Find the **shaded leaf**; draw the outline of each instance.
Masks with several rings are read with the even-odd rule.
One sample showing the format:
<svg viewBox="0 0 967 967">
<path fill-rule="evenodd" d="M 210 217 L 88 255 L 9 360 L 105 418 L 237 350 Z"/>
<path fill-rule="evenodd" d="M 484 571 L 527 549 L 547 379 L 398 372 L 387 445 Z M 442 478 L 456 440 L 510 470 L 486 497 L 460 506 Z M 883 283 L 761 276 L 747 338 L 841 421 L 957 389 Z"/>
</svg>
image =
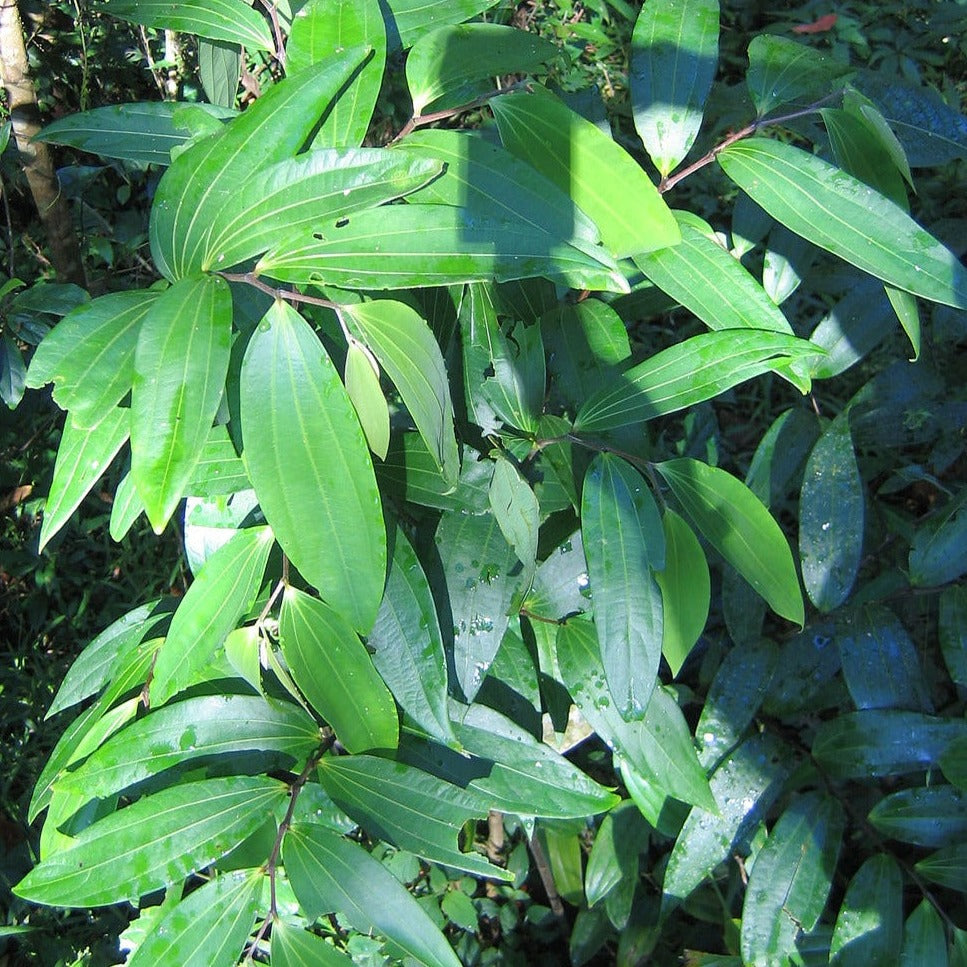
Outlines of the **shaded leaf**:
<svg viewBox="0 0 967 967">
<path fill-rule="evenodd" d="M 490 508 L 506 540 L 511 546 L 526 570 L 533 572 L 536 564 L 540 510 L 535 493 L 508 459 L 497 459 L 489 492 Z"/>
<path fill-rule="evenodd" d="M 887 964 L 896 963 L 900 953 L 902 937 L 903 885 L 900 869 L 895 860 L 887 854 L 877 854 L 866 860 L 851 880 L 837 917 L 830 948 L 830 963 L 839 967 L 864 967 L 871 964 Z"/>
<path fill-rule="evenodd" d="M 271 961 L 274 967 L 350 967 L 352 962 L 348 955 L 339 950 L 320 936 L 300 927 L 287 924 L 283 921 L 275 921 L 272 926 L 271 943 Z"/>
<path fill-rule="evenodd" d="M 943 584 L 958 578 L 967 571 L 967 487 L 941 508 L 938 513 L 916 530 L 909 555 L 910 579 L 912 584 L 929 587 Z"/>
<path fill-rule="evenodd" d="M 907 919 L 903 929 L 903 945 L 899 963 L 900 967 L 947 967 L 948 963 L 947 941 L 942 921 L 935 908 L 928 900 L 924 899 Z"/>
</svg>

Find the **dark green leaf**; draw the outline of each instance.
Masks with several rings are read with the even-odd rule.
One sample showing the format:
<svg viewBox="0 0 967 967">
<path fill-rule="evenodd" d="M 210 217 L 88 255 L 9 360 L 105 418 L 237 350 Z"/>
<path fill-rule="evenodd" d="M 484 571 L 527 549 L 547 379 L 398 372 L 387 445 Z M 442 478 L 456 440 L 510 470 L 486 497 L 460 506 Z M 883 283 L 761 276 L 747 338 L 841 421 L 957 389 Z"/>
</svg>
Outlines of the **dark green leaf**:
<svg viewBox="0 0 967 967">
<path fill-rule="evenodd" d="M 932 882 L 962 893 L 967 892 L 967 843 L 956 843 L 937 851 L 916 863 L 917 872 Z"/>
<path fill-rule="evenodd" d="M 297 926 L 292 926 L 280 920 L 273 923 L 271 938 L 271 961 L 274 967 L 351 967 L 352 960 L 322 937 Z"/>
<path fill-rule="evenodd" d="M 592 907 L 606 896 L 626 878 L 637 879 L 640 855 L 648 847 L 649 829 L 634 803 L 626 801 L 607 814 L 602 820 L 595 837 L 585 873 L 584 888 L 588 906 Z"/>
<path fill-rule="evenodd" d="M 873 964 L 895 964 L 899 957 L 902 939 L 903 884 L 900 870 L 895 860 L 887 854 L 877 854 L 866 860 L 851 880 L 838 914 L 830 948 L 830 963 L 836 967 L 866 967 Z"/>
<path fill-rule="evenodd" d="M 238 44 L 220 40 L 210 40 L 200 36 L 198 43 L 198 55 L 199 77 L 210 103 L 231 109 L 235 106 L 241 70 L 241 50 Z"/>
<path fill-rule="evenodd" d="M 540 521 L 540 510 L 535 493 L 508 459 L 497 459 L 489 492 L 490 508 L 506 540 L 512 547 L 527 572 L 533 573 L 535 567 L 538 547 L 538 532 Z"/>
<path fill-rule="evenodd" d="M 911 584 L 928 587 L 944 584 L 957 579 L 967 571 L 967 487 L 959 492 L 957 497 L 946 504 L 927 522 L 917 529 L 911 547 L 909 560 Z"/>
<path fill-rule="evenodd" d="M 947 941 L 943 924 L 935 908 L 928 900 L 923 899 L 904 924 L 903 937 L 903 946 L 898 967 L 948 967 Z"/>
<path fill-rule="evenodd" d="M 967 687 L 967 587 L 959 584 L 945 589 L 940 596 L 938 622 L 938 637 L 945 664 L 952 679 L 959 685 Z"/>
<path fill-rule="evenodd" d="M 942 784 L 904 789 L 886 796 L 877 803 L 869 813 L 869 820 L 881 833 L 890 838 L 923 847 L 945 847 L 961 843 L 967 835 L 967 793 L 952 786 Z M 961 724 L 961 733 L 965 734 L 967 727 Z"/>
</svg>

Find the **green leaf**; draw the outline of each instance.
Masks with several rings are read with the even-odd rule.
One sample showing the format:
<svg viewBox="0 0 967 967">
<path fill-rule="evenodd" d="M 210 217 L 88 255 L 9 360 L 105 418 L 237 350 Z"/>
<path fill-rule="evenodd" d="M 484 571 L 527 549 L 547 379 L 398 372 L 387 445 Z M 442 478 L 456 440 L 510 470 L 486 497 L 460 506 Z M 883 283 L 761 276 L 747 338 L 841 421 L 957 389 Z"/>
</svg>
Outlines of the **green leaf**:
<svg viewBox="0 0 967 967">
<path fill-rule="evenodd" d="M 299 823 L 292 826 L 283 843 L 283 858 L 287 875 L 306 915 L 312 919 L 335 910 L 359 931 L 383 933 L 400 956 L 407 956 L 428 967 L 460 967 L 460 962 L 447 941 L 426 912 L 389 870 L 356 844 L 320 825 Z"/>
<path fill-rule="evenodd" d="M 351 967 L 352 961 L 349 957 L 319 935 L 278 920 L 273 923 L 271 937 L 271 962 L 274 967 Z"/>
<path fill-rule="evenodd" d="M 842 170 L 794 146 L 761 138 L 739 141 L 719 153 L 716 158 L 728 176 L 783 225 L 804 238 L 887 283 L 930 300 L 967 309 L 967 272 L 954 255 L 892 202 Z"/>
<path fill-rule="evenodd" d="M 296 766 L 296 771 L 320 743 L 319 729 L 309 716 L 295 704 L 254 696 L 216 695 L 188 699 L 154 710 L 114 735 L 91 755 L 80 768 L 64 775 L 55 783 L 58 789 L 85 797 L 105 799 L 145 779 L 199 757 L 223 755 L 247 751 L 276 752 L 279 756 L 266 756 L 259 768 L 266 768 L 269 761 L 278 762 L 280 768 Z"/>
<path fill-rule="evenodd" d="M 682 161 L 692 146 L 701 126 L 704 108 L 715 75 L 718 58 L 719 0 L 686 0 L 682 2 L 656 2 L 652 0 L 643 6 L 635 23 L 632 39 L 629 79 L 635 128 L 656 167 L 664 178 Z"/>
<path fill-rule="evenodd" d="M 200 36 L 198 43 L 198 55 L 199 77 L 206 95 L 211 103 L 230 109 L 234 108 L 238 90 L 241 68 L 241 50 L 238 44 L 217 40 L 209 40 Z"/>
<path fill-rule="evenodd" d="M 830 963 L 836 967 L 865 967 L 872 964 L 895 964 L 898 960 L 902 940 L 903 886 L 901 872 L 895 860 L 890 855 L 880 853 L 866 860 L 851 880 L 837 917 L 830 948 Z"/>
<path fill-rule="evenodd" d="M 875 828 L 889 838 L 923 847 L 948 847 L 962 842 L 967 834 L 967 792 L 944 784 L 903 789 L 884 797 L 871 810 L 868 818 Z"/>
<path fill-rule="evenodd" d="M 756 967 L 784 963 L 797 951 L 797 943 L 802 933 L 809 933 L 816 926 L 825 906 L 835 868 L 845 821 L 842 809 L 835 800 L 814 793 L 797 797 L 780 817 L 765 844 L 756 856 L 746 891 L 742 914 L 741 941 L 743 962 Z"/>
<path fill-rule="evenodd" d="M 59 446 L 49 493 L 45 505 L 39 541 L 40 551 L 66 523 L 85 497 L 99 480 L 128 438 L 130 421 L 129 410 L 114 406 L 89 429 L 77 429 L 69 419 L 65 422 Z"/>
<path fill-rule="evenodd" d="M 271 32 L 264 16 L 240 0 L 130 0 L 103 0 L 98 6 L 98 10 L 130 22 L 148 27 L 188 32 L 206 38 L 240 44 L 250 49 L 272 51 L 274 44 Z"/>
<path fill-rule="evenodd" d="M 148 967 L 152 965 L 176 963 L 185 967 L 229 967 L 236 963 L 252 928 L 261 902 L 265 873 L 260 870 L 246 870 L 215 877 L 191 893 L 163 914 L 127 962 L 128 967 Z"/>
<path fill-rule="evenodd" d="M 819 99 L 833 90 L 843 87 L 844 78 L 853 72 L 849 66 L 813 48 L 784 37 L 771 34 L 762 34 L 751 41 L 748 48 L 749 65 L 747 84 L 759 117 L 771 112 L 777 106 L 791 102 L 806 102 Z"/>
<path fill-rule="evenodd" d="M 605 247 L 618 258 L 677 244 L 681 233 L 670 211 L 645 173 L 628 153 L 593 124 L 574 112 L 544 88 L 538 88 L 532 93 L 517 93 L 498 98 L 491 102 L 504 147 L 528 162 L 570 196 L 578 207 L 592 218 L 599 228 Z"/>
<path fill-rule="evenodd" d="M 372 625 L 382 595 L 386 564 L 385 533 L 378 491 L 366 443 L 348 395 L 319 338 L 305 320 L 287 304 L 275 302 L 251 336 L 241 368 L 241 422 L 245 446 L 243 458 L 265 516 L 283 550 L 303 576 L 358 630 L 365 633 Z"/>
<path fill-rule="evenodd" d="M 832 778 L 868 780 L 877 777 L 922 771 L 936 765 L 949 742 L 963 734 L 964 724 L 959 720 L 938 718 L 911 711 L 887 709 L 869 709 L 843 715 L 821 724 L 813 743 L 812 753 L 816 760 Z"/>
<path fill-rule="evenodd" d="M 912 543 L 909 558 L 911 583 L 917 586 L 928 587 L 940 585 L 957 579 L 967 572 L 967 488 L 962 488 L 956 497 L 940 508 L 939 512 L 916 530 Z"/>
<path fill-rule="evenodd" d="M 66 315 L 44 339 L 34 354 L 27 375 L 26 385 L 35 389 L 54 381 L 53 398 L 58 405 L 71 412 L 71 421 L 78 427 L 89 428 L 129 392 L 133 381 L 135 349 L 141 323 L 160 293 L 152 291 L 112 293 L 83 304 Z"/>
<path fill-rule="evenodd" d="M 507 628 L 514 595 L 521 589 L 522 577 L 517 573 L 517 556 L 504 537 L 493 514 L 471 516 L 455 510 L 443 513 L 435 539 L 447 585 L 453 632 L 453 657 L 456 679 L 466 701 L 472 701 L 481 686 Z"/>
<path fill-rule="evenodd" d="M 419 434 L 414 431 L 392 435 L 387 459 L 377 467 L 377 474 L 386 492 L 397 499 L 441 510 L 466 510 L 474 515 L 487 510 L 489 486 L 493 470 L 492 460 L 477 460 L 477 452 L 463 447 L 464 460 L 460 479 L 455 487 L 447 483 L 439 472 L 436 462 Z"/>
<path fill-rule="evenodd" d="M 198 276 L 179 280 L 152 304 L 140 328 L 135 358 L 131 408 L 132 477 L 155 533 L 161 533 L 175 510 L 195 470 L 221 400 L 229 363 L 232 321 L 232 301 L 228 284 L 220 277 Z"/>
<path fill-rule="evenodd" d="M 955 585 L 944 589 L 940 597 L 938 620 L 938 637 L 940 646 L 948 672 L 955 683 L 962 686 L 967 686 L 967 588 L 962 585 Z"/>
<path fill-rule="evenodd" d="M 370 450 L 382 459 L 386 457 L 390 441 L 390 417 L 388 405 L 380 385 L 378 366 L 369 351 L 355 340 L 348 344 L 344 375 L 345 388 L 351 400 Z"/>
<path fill-rule="evenodd" d="M 274 540 L 269 527 L 253 527 L 239 530 L 207 560 L 176 610 L 164 644 L 159 652 L 151 681 L 150 696 L 153 706 L 161 705 L 192 682 L 195 674 L 206 664 L 242 616 L 253 607 Z"/>
<path fill-rule="evenodd" d="M 372 661 L 381 676 L 409 717 L 432 736 L 450 746 L 458 746 L 447 710 L 447 678 L 444 646 L 431 591 L 419 560 L 401 528 L 397 527 L 394 538 L 392 556 L 384 594 L 374 625 L 367 638 L 368 647 L 375 650 Z"/>
<path fill-rule="evenodd" d="M 526 571 L 533 573 L 536 563 L 540 509 L 534 492 L 511 462 L 506 459 L 497 459 L 489 492 L 490 508 L 507 542 L 511 545 Z"/>
<path fill-rule="evenodd" d="M 804 622 L 804 608 L 795 567 L 786 537 L 768 511 L 745 485 L 725 471 L 688 458 L 680 458 L 655 465 L 689 517 L 706 539 L 758 592 L 776 613 L 802 626 Z"/>
<path fill-rule="evenodd" d="M 319 764 L 320 782 L 334 802 L 369 833 L 433 862 L 494 879 L 513 880 L 513 874 L 492 865 L 478 854 L 462 852 L 457 845 L 459 830 L 468 820 L 485 816 L 490 803 L 475 791 L 460 788 L 406 764 L 366 755 L 350 757 L 326 757 Z"/>
<path fill-rule="evenodd" d="M 575 431 L 596 432 L 654 419 L 710 399 L 747 380 L 770 370 L 787 374 L 790 363 L 823 352 L 806 341 L 778 332 L 742 329 L 704 333 L 661 351 L 612 380 L 612 385 L 586 399 L 575 420 Z"/>
<path fill-rule="evenodd" d="M 309 67 L 323 65 L 346 49 L 365 44 L 373 46 L 373 53 L 353 74 L 339 91 L 336 99 L 313 138 L 313 146 L 354 147 L 363 144 L 381 86 L 386 58 L 386 39 L 382 11 L 378 0 L 312 0 L 300 8 L 293 19 L 286 47 L 287 70 L 291 75 Z"/>
<path fill-rule="evenodd" d="M 654 575 L 661 591 L 663 618 L 661 652 L 671 668 L 672 676 L 677 676 L 685 660 L 704 629 L 709 611 L 711 588 L 707 560 L 698 540 L 687 523 L 671 510 L 666 509 L 662 517 L 665 542 L 665 567 Z"/>
<path fill-rule="evenodd" d="M 770 507 L 787 497 L 794 480 L 798 483 L 807 457 L 819 436 L 818 420 L 804 409 L 789 409 L 774 420 L 756 448 L 746 478 L 746 483 L 765 506 Z"/>
<path fill-rule="evenodd" d="M 427 323 L 414 309 L 404 303 L 387 300 L 378 300 L 341 307 L 339 311 L 352 331 L 366 344 L 394 384 L 446 481 L 454 484 L 459 476 L 460 459 L 453 424 L 453 406 L 450 395 L 448 376 L 441 351 Z"/>
<path fill-rule="evenodd" d="M 802 482 L 799 509 L 799 552 L 804 586 L 811 600 L 821 612 L 827 613 L 836 609 L 848 598 L 856 578 L 862 556 L 864 525 L 864 502 L 863 485 L 857 464 L 847 416 L 841 415 L 828 426 L 814 446 L 807 462 Z"/>
<path fill-rule="evenodd" d="M 557 637 L 557 655 L 563 681 L 585 719 L 617 756 L 627 761 L 640 776 L 666 796 L 697 805 L 711 813 L 717 808 L 705 776 L 699 764 L 692 739 L 683 715 L 672 697 L 661 688 L 655 688 L 643 718 L 633 722 L 626 722 L 615 708 L 605 681 L 593 624 L 583 619 L 571 619 L 559 627 Z"/>
<path fill-rule="evenodd" d="M 491 81 L 494 77 L 520 73 L 535 73 L 544 64 L 557 56 L 558 46 L 533 33 L 498 24 L 474 23 L 455 26 L 444 26 L 425 34 L 416 41 L 406 60 L 406 77 L 415 116 L 423 114 L 427 106 L 445 96 L 450 106 L 473 97 L 462 97 L 464 87 L 471 81 Z"/>
<path fill-rule="evenodd" d="M 303 146 L 326 107 L 363 57 L 364 51 L 357 46 L 333 57 L 323 69 L 310 69 L 276 83 L 224 129 L 204 138 L 180 154 L 162 177 L 153 200 L 149 230 L 152 255 L 160 272 L 170 281 L 187 276 L 216 261 L 219 253 L 211 248 L 211 229 L 223 207 L 248 192 L 239 190 L 258 172 L 277 162 L 293 157 Z"/>
<path fill-rule="evenodd" d="M 903 945 L 898 967 L 948 967 L 947 941 L 943 924 L 937 911 L 930 901 L 923 899 L 906 921 L 903 930 Z"/>
<path fill-rule="evenodd" d="M 962 893 L 967 891 L 967 844 L 956 843 L 933 853 L 916 863 L 915 867 L 917 872 L 930 881 Z"/>
<path fill-rule="evenodd" d="M 619 457 L 600 453 L 591 464 L 584 479 L 581 512 L 582 535 L 594 599 L 595 622 L 605 676 L 620 713 L 625 719 L 642 718 L 655 687 L 661 655 L 662 635 L 662 598 L 654 573 L 665 565 L 665 541 L 658 508 L 645 481 L 637 471 Z"/>
<path fill-rule="evenodd" d="M 324 603 L 289 585 L 285 590 L 279 624 L 280 646 L 292 676 L 314 709 L 329 722 L 343 746 L 352 752 L 374 749 L 395 749 L 398 742 L 398 716 L 391 694 L 379 676 L 365 647 L 346 620 Z"/>
<path fill-rule="evenodd" d="M 284 238 L 256 264 L 256 272 L 284 282 L 370 290 L 421 287 L 487 280 L 505 281 L 542 275 L 571 287 L 622 292 L 628 285 L 614 270 L 611 257 L 579 239 L 574 245 L 513 219 L 460 207 L 406 204 L 359 212 L 330 225 L 317 226 L 314 233 L 300 232 Z"/>
<path fill-rule="evenodd" d="M 6 332 L 0 341 L 0 398 L 11 409 L 16 408 L 23 396 L 26 385 L 27 369 L 19 346 Z"/>
<path fill-rule="evenodd" d="M 588 860 L 584 881 L 584 889 L 588 907 L 593 907 L 617 887 L 624 878 L 637 879 L 638 874 L 639 854 L 647 849 L 650 830 L 633 802 L 625 801 L 605 815 L 597 831 Z"/>
<path fill-rule="evenodd" d="M 19 896 L 33 902 L 59 906 L 101 906 L 126 900 L 135 902 L 146 893 L 181 882 L 189 873 L 204 868 L 240 843 L 264 822 L 266 812 L 284 804 L 288 786 L 272 779 L 235 776 L 185 783 L 143 798 L 82 830 L 72 845 L 39 863 L 13 890 Z"/>
<path fill-rule="evenodd" d="M 590 610 L 591 592 L 581 532 L 579 529 L 557 547 L 538 567 L 532 587 L 524 601 L 523 608 L 525 612 L 538 618 L 550 619 L 555 622 L 585 610 Z"/>
<path fill-rule="evenodd" d="M 895 708 L 916 711 L 933 711 L 915 645 L 902 624 L 890 610 L 882 606 L 867 605 L 851 617 L 843 634 L 837 637 L 841 656 L 843 676 L 854 702 L 859 709 L 876 708 Z"/>
<path fill-rule="evenodd" d="M 143 164 L 170 165 L 172 149 L 185 144 L 191 137 L 190 131 L 179 122 L 179 114 L 185 110 L 184 102 L 160 101 L 105 106 L 60 118 L 45 127 L 36 138 L 42 141 L 69 146 L 108 158 L 117 158 Z M 217 119 L 228 119 L 236 116 L 236 111 L 211 105 L 199 104 L 192 106 Z"/>
<path fill-rule="evenodd" d="M 187 493 L 192 497 L 205 498 L 235 494 L 252 489 L 243 462 L 237 454 L 229 433 L 225 426 L 215 426 L 211 430 L 203 448 L 192 479 L 187 486 Z"/>
</svg>

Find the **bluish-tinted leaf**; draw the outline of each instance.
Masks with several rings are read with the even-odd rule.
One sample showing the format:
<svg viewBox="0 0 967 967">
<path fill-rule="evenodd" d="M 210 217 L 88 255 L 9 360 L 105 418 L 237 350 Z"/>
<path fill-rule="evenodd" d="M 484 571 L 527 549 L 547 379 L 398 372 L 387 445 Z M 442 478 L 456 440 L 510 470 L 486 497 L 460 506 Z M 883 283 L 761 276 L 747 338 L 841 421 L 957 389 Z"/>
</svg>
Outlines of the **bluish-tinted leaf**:
<svg viewBox="0 0 967 967">
<path fill-rule="evenodd" d="M 787 410 L 775 419 L 760 441 L 753 455 L 746 478 L 746 484 L 766 507 L 772 507 L 787 496 L 794 482 L 798 482 L 806 459 L 819 435 L 818 419 L 805 410 L 800 408 Z"/>
<path fill-rule="evenodd" d="M 940 849 L 916 863 L 916 871 L 932 882 L 962 893 L 967 892 L 967 844 L 960 842 Z"/>
<path fill-rule="evenodd" d="M 940 646 L 948 672 L 953 680 L 959 685 L 967 687 L 967 587 L 955 585 L 944 590 L 939 599 L 938 634 Z"/>
<path fill-rule="evenodd" d="M 876 829 L 889 838 L 924 847 L 947 847 L 963 842 L 967 832 L 967 793 L 952 786 L 944 785 L 931 785 L 904 789 L 883 797 L 869 813 L 869 819 Z M 967 733 L 967 726 L 962 726 L 962 733 Z"/>
<path fill-rule="evenodd" d="M 947 967 L 948 961 L 947 941 L 943 924 L 935 907 L 924 898 L 907 919 L 903 929 L 903 945 L 898 967 Z"/>
<path fill-rule="evenodd" d="M 839 967 L 866 967 L 873 964 L 895 964 L 899 957 L 902 940 L 903 883 L 900 870 L 895 860 L 887 854 L 876 854 L 867 859 L 853 877 L 838 913 L 830 948 L 830 963 Z"/>
<path fill-rule="evenodd" d="M 914 536 L 909 557 L 911 584 L 929 587 L 955 580 L 967 571 L 967 487 L 959 492 L 958 496 L 939 509 L 937 514 L 918 528 Z"/>
</svg>

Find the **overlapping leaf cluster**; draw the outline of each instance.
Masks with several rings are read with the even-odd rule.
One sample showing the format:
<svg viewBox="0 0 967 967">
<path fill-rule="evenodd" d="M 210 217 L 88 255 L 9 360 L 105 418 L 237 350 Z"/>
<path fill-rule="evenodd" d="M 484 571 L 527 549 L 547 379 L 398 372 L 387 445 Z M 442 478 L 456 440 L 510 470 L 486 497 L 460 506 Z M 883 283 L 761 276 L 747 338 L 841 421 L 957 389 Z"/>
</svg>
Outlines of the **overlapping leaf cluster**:
<svg viewBox="0 0 967 967">
<path fill-rule="evenodd" d="M 716 70 L 719 10 L 714 0 L 645 3 L 631 41 L 631 92 L 636 130 L 661 179 L 658 188 L 630 152 L 540 82 L 555 45 L 498 23 L 472 20 L 495 3 L 325 0 L 275 5 L 282 51 L 268 22 L 241 0 L 105 1 L 104 9 L 137 23 L 197 33 L 203 82 L 214 106 L 133 105 L 92 111 L 51 125 L 46 137 L 112 156 L 165 164 L 151 212 L 150 249 L 162 280 L 149 290 L 102 295 L 69 313 L 36 350 L 27 378 L 69 411 L 40 540 L 49 541 L 120 453 L 131 467 L 116 491 L 110 532 L 119 540 L 142 511 L 159 533 L 184 506 L 186 550 L 195 578 L 183 600 L 151 602 L 105 630 L 76 661 L 50 713 L 86 704 L 59 741 L 33 795 L 32 816 L 46 810 L 39 865 L 16 887 L 22 898 L 60 906 L 95 906 L 167 893 L 139 914 L 130 963 L 234 963 L 244 950 L 277 964 L 348 963 L 329 920 L 386 938 L 386 953 L 433 966 L 460 962 L 438 924 L 460 922 L 459 903 L 422 904 L 376 858 L 375 842 L 421 858 L 425 869 L 512 883 L 515 873 L 464 835 L 488 815 L 529 837 L 548 892 L 578 906 L 570 954 L 579 964 L 616 939 L 622 963 L 656 950 L 687 916 L 720 923 L 721 963 L 784 964 L 816 947 L 822 963 L 941 963 L 964 936 L 943 920 L 923 882 L 964 889 L 963 708 L 936 708 L 951 686 L 925 681 L 910 637 L 884 600 L 899 587 L 935 588 L 940 641 L 952 681 L 964 687 L 965 555 L 964 489 L 909 535 L 908 571 L 892 587 L 852 598 L 864 556 L 866 502 L 856 446 L 884 394 L 866 387 L 828 419 L 794 403 L 769 429 L 745 478 L 668 444 L 665 432 L 681 415 L 765 373 L 797 397 L 861 359 L 896 319 L 920 354 L 920 300 L 967 310 L 967 271 L 907 213 L 908 154 L 966 146 L 945 118 L 903 122 L 903 108 L 791 40 L 759 37 L 750 46 L 749 88 L 759 117 L 709 156 L 741 192 L 730 236 L 665 202 L 699 133 Z M 780 230 L 849 264 L 853 289 L 808 335 L 780 307 L 795 285 L 768 270 Z M 391 145 L 365 144 L 389 56 L 403 49 L 415 118 Z M 930 851 L 902 869 L 892 851 L 872 851 L 827 909 L 845 834 L 902 841 Z M 632 352 L 629 330 L 655 301 L 682 305 L 697 323 L 645 353 Z M 242 47 L 273 51 L 286 74 L 242 112 L 234 111 Z M 488 96 L 495 123 L 480 130 L 426 128 L 427 117 Z M 674 680 L 691 654 L 707 657 L 707 693 L 696 725 Z M 605 774 L 589 775 L 560 753 L 593 731 L 610 751 Z M 829 137 L 814 147 L 780 136 L 805 109 L 822 119 Z M 797 552 L 772 513 L 799 491 Z M 713 601 L 727 649 L 704 635 Z M 743 258 L 764 239 L 762 281 Z M 597 831 L 584 866 L 579 843 L 590 823 Z M 495 93 L 492 76 L 522 78 Z"/>
</svg>

